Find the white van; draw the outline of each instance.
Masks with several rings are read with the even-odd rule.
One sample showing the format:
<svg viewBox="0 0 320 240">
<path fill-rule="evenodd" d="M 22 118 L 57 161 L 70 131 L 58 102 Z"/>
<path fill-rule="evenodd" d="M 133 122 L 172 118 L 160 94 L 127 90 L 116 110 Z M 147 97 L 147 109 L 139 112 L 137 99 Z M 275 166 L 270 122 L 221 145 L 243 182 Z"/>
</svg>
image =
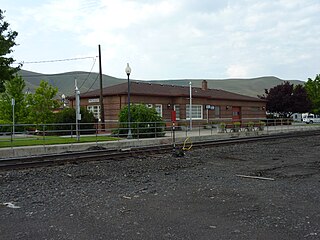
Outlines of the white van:
<svg viewBox="0 0 320 240">
<path fill-rule="evenodd" d="M 316 115 L 311 113 L 307 114 L 303 114 L 302 117 L 303 122 L 307 123 L 307 124 L 311 123 L 309 124 L 316 123 L 320 123 L 320 115 Z"/>
</svg>

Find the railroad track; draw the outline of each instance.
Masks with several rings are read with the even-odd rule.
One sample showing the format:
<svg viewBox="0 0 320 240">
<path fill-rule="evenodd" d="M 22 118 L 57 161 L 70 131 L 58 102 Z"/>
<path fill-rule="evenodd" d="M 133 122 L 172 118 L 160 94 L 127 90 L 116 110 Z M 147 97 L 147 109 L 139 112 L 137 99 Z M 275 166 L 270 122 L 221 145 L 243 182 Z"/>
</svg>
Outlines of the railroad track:
<svg viewBox="0 0 320 240">
<path fill-rule="evenodd" d="M 181 151 L 181 144 L 176 146 L 174 151 L 172 144 L 167 144 L 165 145 L 160 145 L 154 146 L 129 148 L 123 149 L 101 150 L 95 150 L 79 152 L 74 152 L 58 154 L 23 157 L 16 158 L 0 159 L 0 170 L 5 170 L 38 167 L 43 167 L 73 163 L 77 163 L 87 161 L 119 160 L 123 160 L 131 157 L 155 154 L 168 153 L 176 151 Z M 220 140 L 202 141 L 192 143 L 192 148 L 204 148 L 225 145 L 245 143 L 256 141 L 263 141 L 275 139 L 285 138 L 300 137 L 320 135 L 320 131 L 308 131 L 304 132 L 294 132 L 282 134 L 265 135 L 252 137 L 233 138 Z"/>
</svg>

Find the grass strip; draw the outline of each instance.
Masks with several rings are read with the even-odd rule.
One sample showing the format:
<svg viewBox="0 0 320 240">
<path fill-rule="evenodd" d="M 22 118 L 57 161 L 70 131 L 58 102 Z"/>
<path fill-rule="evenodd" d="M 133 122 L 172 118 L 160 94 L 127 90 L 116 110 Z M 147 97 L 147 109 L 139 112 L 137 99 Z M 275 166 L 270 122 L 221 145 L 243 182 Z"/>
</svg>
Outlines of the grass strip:
<svg viewBox="0 0 320 240">
<path fill-rule="evenodd" d="M 0 148 L 11 147 L 27 146 L 46 145 L 64 144 L 81 143 L 97 142 L 108 141 L 116 141 L 120 139 L 120 138 L 111 137 L 107 136 L 81 136 L 78 142 L 76 138 L 77 137 L 71 137 L 49 136 L 44 136 L 46 137 L 38 136 L 29 136 L 25 137 L 19 137 L 13 138 L 12 142 L 10 137 L 6 138 L 0 138 Z"/>
</svg>

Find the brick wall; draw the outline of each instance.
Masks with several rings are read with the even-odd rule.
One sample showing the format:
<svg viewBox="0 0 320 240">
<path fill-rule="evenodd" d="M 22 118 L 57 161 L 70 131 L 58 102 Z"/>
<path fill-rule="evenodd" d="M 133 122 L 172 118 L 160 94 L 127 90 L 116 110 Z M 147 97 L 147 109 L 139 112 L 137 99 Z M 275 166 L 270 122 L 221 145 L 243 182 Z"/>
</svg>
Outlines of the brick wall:
<svg viewBox="0 0 320 240">
<path fill-rule="evenodd" d="M 207 112 L 204 105 L 211 105 L 220 107 L 220 116 L 217 116 L 215 110 L 209 110 L 209 119 L 222 118 L 227 118 L 232 119 L 232 106 L 241 107 L 241 119 L 252 118 L 265 118 L 266 116 L 265 110 L 266 104 L 265 102 L 242 101 L 220 100 L 214 100 L 203 98 L 193 98 L 192 103 L 194 105 L 203 105 L 203 122 L 207 121 Z M 152 104 L 161 104 L 162 106 L 163 119 L 169 121 L 171 120 L 171 111 L 173 110 L 173 106 L 176 104 L 180 105 L 180 119 L 185 121 L 186 117 L 186 104 L 189 104 L 189 100 L 188 97 L 165 97 L 143 96 L 137 96 L 131 95 L 130 97 L 131 103 Z M 127 95 L 118 95 L 116 96 L 108 96 L 104 97 L 104 103 L 105 121 L 117 121 L 119 112 L 122 107 L 127 105 Z M 99 105 L 99 102 L 89 103 L 87 98 L 81 98 L 80 105 L 86 107 L 89 105 Z M 74 103 L 71 99 L 70 106 L 74 106 Z"/>
</svg>

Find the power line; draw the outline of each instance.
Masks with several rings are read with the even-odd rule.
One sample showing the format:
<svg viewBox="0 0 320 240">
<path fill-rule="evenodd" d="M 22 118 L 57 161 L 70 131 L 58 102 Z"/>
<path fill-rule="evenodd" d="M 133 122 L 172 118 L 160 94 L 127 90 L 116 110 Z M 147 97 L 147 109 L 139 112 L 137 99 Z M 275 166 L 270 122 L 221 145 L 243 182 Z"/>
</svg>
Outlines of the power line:
<svg viewBox="0 0 320 240">
<path fill-rule="evenodd" d="M 94 58 L 93 64 L 89 73 L 87 77 L 82 83 L 79 89 L 83 88 L 82 87 L 89 78 L 89 77 L 91 74 L 96 62 L 96 58 Z"/>
<path fill-rule="evenodd" d="M 37 77 L 52 76 L 56 76 L 60 75 L 67 76 L 82 75 L 86 75 L 89 73 L 87 72 L 71 72 L 69 73 L 65 73 L 49 74 L 41 74 L 43 73 L 35 74 L 27 75 L 23 76 L 24 78 L 33 77 Z"/>
<path fill-rule="evenodd" d="M 94 56 L 96 57 L 86 57 L 72 58 L 62 59 L 48 60 L 34 61 L 22 62 L 23 65 L 24 64 L 30 64 L 47 63 L 58 62 L 69 61 L 73 61 L 87 59 L 93 59 L 93 63 L 89 73 L 87 72 L 77 72 L 67 73 L 49 74 L 32 74 L 24 76 L 25 78 L 32 77 L 36 77 L 53 76 L 62 75 L 62 74 L 65 76 L 69 75 L 73 76 L 76 75 L 80 75 L 87 74 L 87 76 L 85 80 L 82 83 L 79 89 L 81 89 L 85 83 L 89 78 L 95 65 L 96 61 L 96 60 L 98 56 Z M 93 86 L 96 82 L 99 76 L 98 74 L 96 78 L 93 82 L 90 87 L 87 91 L 88 93 L 92 88 Z M 21 64 L 21 63 L 13 63 L 16 64 Z"/>
<path fill-rule="evenodd" d="M 86 93 L 90 91 L 91 90 L 93 86 L 96 82 L 99 76 L 99 74 L 97 74 L 97 76 L 93 83 L 87 91 Z"/>
<path fill-rule="evenodd" d="M 22 61 L 22 65 L 23 64 L 30 64 L 47 63 L 57 62 L 68 61 L 73 61 L 87 59 L 94 59 L 98 57 L 96 56 L 94 57 L 83 57 L 73 58 L 61 59 L 49 60 L 33 61 L 25 61 L 27 62 Z M 13 63 L 16 64 L 21 64 L 21 63 Z"/>
</svg>

